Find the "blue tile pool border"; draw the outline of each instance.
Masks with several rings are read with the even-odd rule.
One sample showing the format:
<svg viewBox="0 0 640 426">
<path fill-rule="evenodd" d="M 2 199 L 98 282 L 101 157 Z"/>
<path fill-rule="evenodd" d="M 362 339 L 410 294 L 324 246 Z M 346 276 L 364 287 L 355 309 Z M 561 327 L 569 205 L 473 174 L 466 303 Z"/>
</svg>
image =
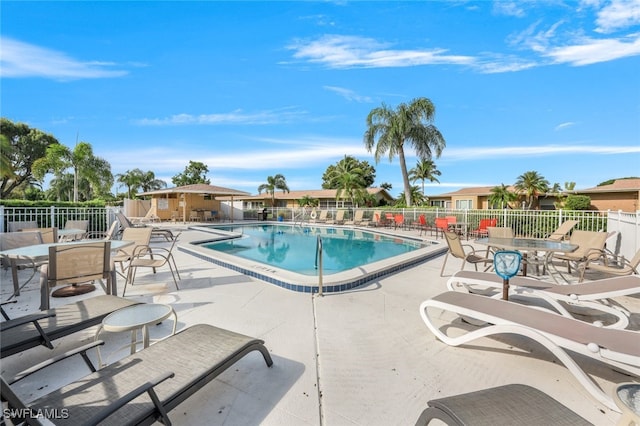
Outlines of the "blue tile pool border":
<svg viewBox="0 0 640 426">
<path fill-rule="evenodd" d="M 242 267 L 200 252 L 188 248 L 184 246 L 178 246 L 178 250 L 192 255 L 199 259 L 212 263 L 243 274 L 292 291 L 308 293 L 318 293 L 320 288 L 316 285 L 312 285 L 287 282 L 261 273 L 257 271 Z M 441 255 L 445 253 L 447 249 L 445 245 L 442 249 L 430 251 L 422 256 L 416 257 L 400 263 L 386 267 L 374 272 L 366 274 L 361 277 L 347 283 L 323 285 L 323 293 L 333 293 L 346 291 L 360 286 L 368 282 L 397 272 L 424 262 Z"/>
</svg>

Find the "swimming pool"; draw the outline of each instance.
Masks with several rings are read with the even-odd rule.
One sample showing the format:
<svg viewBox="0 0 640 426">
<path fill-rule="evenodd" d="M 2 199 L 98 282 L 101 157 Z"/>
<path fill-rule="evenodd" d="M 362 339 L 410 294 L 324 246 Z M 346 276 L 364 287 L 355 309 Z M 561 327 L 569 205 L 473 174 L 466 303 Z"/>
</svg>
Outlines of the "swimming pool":
<svg viewBox="0 0 640 426">
<path fill-rule="evenodd" d="M 317 254 L 318 236 L 322 241 L 322 258 L 323 292 L 343 291 L 361 285 L 366 282 L 422 262 L 443 252 L 440 244 L 355 228 L 254 223 L 229 226 L 199 226 L 190 228 L 209 235 L 181 249 L 201 258 L 291 290 L 314 293 L 318 291 L 318 279 L 319 275 Z"/>
</svg>

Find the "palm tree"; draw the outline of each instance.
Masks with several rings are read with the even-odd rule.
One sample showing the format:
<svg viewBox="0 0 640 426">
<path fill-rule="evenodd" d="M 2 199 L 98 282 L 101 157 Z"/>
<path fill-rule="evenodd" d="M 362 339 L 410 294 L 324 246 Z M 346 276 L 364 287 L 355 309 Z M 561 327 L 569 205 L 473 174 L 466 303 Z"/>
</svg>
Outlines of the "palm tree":
<svg viewBox="0 0 640 426">
<path fill-rule="evenodd" d="M 411 187 L 405 159 L 405 143 L 413 148 L 420 159 L 431 160 L 433 151 L 438 159 L 447 143 L 440 132 L 433 124 L 435 112 L 435 107 L 429 98 L 416 98 L 408 104 L 401 103 L 394 111 L 384 104 L 380 107 L 373 109 L 367 117 L 367 129 L 364 135 L 364 143 L 370 153 L 375 146 L 374 156 L 377 163 L 383 155 L 388 154 L 390 162 L 395 156 L 399 157 L 400 165 L 403 179 L 405 199 L 407 206 L 411 206 Z"/>
<path fill-rule="evenodd" d="M 157 180 L 153 171 L 148 171 L 143 173 L 142 173 L 140 181 L 140 186 L 143 192 L 147 192 L 161 189 L 166 188 L 167 184 L 165 181 L 158 179 Z"/>
<path fill-rule="evenodd" d="M 297 200 L 299 206 L 302 207 L 317 207 L 319 204 L 319 200 L 308 195 L 304 195 L 301 199 Z"/>
<path fill-rule="evenodd" d="M 503 208 L 508 207 L 510 203 L 517 200 L 517 194 L 510 191 L 506 185 L 502 184 L 500 186 L 496 186 L 491 189 L 491 194 L 488 199 L 491 206 L 499 205 Z"/>
<path fill-rule="evenodd" d="M 281 174 L 277 174 L 274 176 L 268 176 L 266 183 L 260 185 L 258 188 L 260 194 L 263 190 L 271 195 L 271 201 L 272 207 L 275 207 L 275 192 L 278 188 L 284 192 L 291 192 L 290 191 L 286 183 L 286 178 Z"/>
<path fill-rule="evenodd" d="M 356 199 L 362 199 L 365 192 L 366 184 L 364 181 L 363 176 L 355 169 L 350 172 L 346 170 L 334 178 L 337 185 L 336 200 L 343 198 L 349 199 L 353 205 L 356 205 Z"/>
<path fill-rule="evenodd" d="M 536 171 L 527 171 L 518 177 L 514 186 L 520 193 L 524 193 L 528 201 L 528 209 L 532 208 L 535 201 L 540 194 L 546 193 L 549 189 L 549 182 Z"/>
<path fill-rule="evenodd" d="M 431 182 L 440 182 L 436 177 L 441 175 L 441 172 L 437 168 L 435 164 L 432 160 L 427 160 L 423 159 L 417 163 L 416 167 L 409 171 L 409 176 L 411 181 L 414 182 L 421 179 L 422 185 L 422 193 L 424 197 L 424 184 L 425 180 L 429 180 Z"/>
<path fill-rule="evenodd" d="M 142 179 L 143 177 L 143 173 L 141 169 L 137 168 L 132 170 L 127 170 L 125 173 L 116 175 L 117 182 L 121 183 L 122 185 L 126 186 L 127 190 L 127 198 L 132 199 L 135 197 L 135 194 L 141 186 Z"/>
<path fill-rule="evenodd" d="M 99 194 L 106 194 L 113 183 L 113 177 L 109 163 L 105 160 L 94 155 L 91 145 L 86 142 L 81 142 L 76 144 L 73 150 L 60 144 L 53 144 L 48 146 L 44 157 L 37 159 L 33 164 L 33 174 L 38 179 L 43 179 L 46 174 L 51 172 L 59 178 L 66 170 L 71 168 L 73 171 L 74 183 L 73 202 L 78 202 L 79 184 L 81 177 L 85 178 L 89 183 L 94 193 Z"/>
</svg>

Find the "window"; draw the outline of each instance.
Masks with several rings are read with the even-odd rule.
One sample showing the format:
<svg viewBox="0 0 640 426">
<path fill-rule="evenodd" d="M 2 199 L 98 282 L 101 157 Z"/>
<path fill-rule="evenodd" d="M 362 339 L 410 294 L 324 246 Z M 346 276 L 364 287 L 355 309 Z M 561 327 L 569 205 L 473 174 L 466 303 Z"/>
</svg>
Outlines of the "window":
<svg viewBox="0 0 640 426">
<path fill-rule="evenodd" d="M 455 201 L 456 209 L 461 210 L 467 210 L 472 208 L 472 200 L 457 200 Z"/>
</svg>

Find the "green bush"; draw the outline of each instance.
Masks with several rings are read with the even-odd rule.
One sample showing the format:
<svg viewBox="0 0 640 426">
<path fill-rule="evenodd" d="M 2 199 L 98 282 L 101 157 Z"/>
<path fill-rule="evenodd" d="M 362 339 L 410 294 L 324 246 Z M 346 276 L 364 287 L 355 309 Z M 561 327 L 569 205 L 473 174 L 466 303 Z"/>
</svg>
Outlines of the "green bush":
<svg viewBox="0 0 640 426">
<path fill-rule="evenodd" d="M 583 195 L 569 195 L 566 200 L 564 204 L 565 209 L 570 210 L 591 210 L 591 201 L 589 196 Z"/>
</svg>

